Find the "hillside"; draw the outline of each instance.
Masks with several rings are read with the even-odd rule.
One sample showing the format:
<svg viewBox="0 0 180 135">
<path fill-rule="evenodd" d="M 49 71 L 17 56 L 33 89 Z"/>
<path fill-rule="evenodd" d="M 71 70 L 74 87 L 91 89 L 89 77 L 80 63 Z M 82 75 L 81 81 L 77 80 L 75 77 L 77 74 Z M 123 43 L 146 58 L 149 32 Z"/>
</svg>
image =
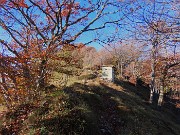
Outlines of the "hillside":
<svg viewBox="0 0 180 135">
<path fill-rule="evenodd" d="M 164 107 L 159 110 L 153 105 L 149 105 L 147 102 L 149 96 L 148 94 L 149 92 L 147 88 L 140 86 L 136 87 L 129 83 L 128 82 L 118 81 L 115 83 L 107 83 L 97 79 L 88 81 L 86 84 L 80 83 L 75 83 L 70 86 L 63 89 L 59 89 L 54 87 L 49 89 L 39 103 L 38 107 L 33 104 L 28 104 L 22 105 L 14 111 L 7 113 L 3 118 L 0 124 L 1 128 L 1 134 L 4 135 L 16 134 L 25 135 L 31 135 L 35 134 L 46 135 L 69 135 L 76 135 L 74 134 L 83 135 L 152 135 L 180 135 L 180 126 L 177 120 L 177 114 Z"/>
</svg>

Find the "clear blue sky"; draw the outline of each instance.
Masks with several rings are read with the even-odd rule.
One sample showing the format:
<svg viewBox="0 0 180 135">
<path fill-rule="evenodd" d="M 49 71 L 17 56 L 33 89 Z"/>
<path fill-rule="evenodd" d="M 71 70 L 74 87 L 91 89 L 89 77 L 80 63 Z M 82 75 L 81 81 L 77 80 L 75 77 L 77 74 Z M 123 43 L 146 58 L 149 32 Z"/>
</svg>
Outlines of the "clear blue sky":
<svg viewBox="0 0 180 135">
<path fill-rule="evenodd" d="M 86 43 L 90 41 L 95 38 L 101 39 L 105 39 L 106 38 L 110 35 L 114 33 L 115 29 L 110 25 L 108 25 L 105 29 L 101 30 L 99 30 L 99 34 L 98 36 L 96 32 L 86 32 L 81 35 L 80 38 L 79 38 L 74 42 L 78 43 L 83 42 L 81 43 Z M 0 26 L 0 39 L 2 39 L 6 41 L 10 41 L 11 39 Z M 94 47 L 98 50 L 102 48 L 103 47 L 96 42 L 91 42 L 93 43 L 87 44 Z M 92 27 L 94 27 L 101 26 L 101 25 L 103 21 L 101 20 L 97 22 L 92 25 Z M 86 4 L 84 0 L 78 0 L 80 4 L 81 5 L 82 5 Z M 90 15 L 89 18 L 90 20 L 92 16 L 93 19 L 96 15 L 96 13 L 94 13 Z M 112 18 L 116 18 L 118 16 L 112 16 Z M 107 11 L 109 11 L 112 9 L 107 9 Z M 92 1 L 95 2 L 96 2 L 96 0 Z M 104 18 L 102 19 L 106 19 L 108 18 Z M 28 5 L 28 2 L 27 3 Z"/>
<path fill-rule="evenodd" d="M 105 39 L 105 40 L 109 38 L 109 37 L 116 36 L 115 42 L 122 38 L 128 38 L 127 35 L 131 32 L 125 29 L 127 29 L 131 30 L 131 25 L 123 25 L 118 28 L 118 32 L 117 30 L 114 26 L 110 25 L 107 25 L 105 29 L 101 30 L 99 30 L 99 34 L 98 34 L 95 32 L 86 32 L 81 35 L 75 42 L 76 43 L 86 43 L 90 41 L 95 38 L 101 39 L 101 40 Z M 0 39 L 2 39 L 6 41 L 9 41 L 11 39 L 8 35 L 4 33 L 3 29 L 0 26 Z M 101 45 L 97 42 L 93 42 L 88 45 L 94 47 L 98 50 L 99 50 L 103 47 L 101 46 L 106 44 L 103 44 Z M 123 16 L 122 13 L 118 13 L 116 17 L 116 15 L 112 16 L 112 18 L 121 17 Z M 131 19 L 131 15 L 130 18 L 126 18 L 126 20 L 127 21 L 123 20 L 123 23 L 129 23 L 132 18 Z M 101 24 L 102 23 L 100 19 L 100 22 L 95 23 L 92 27 L 95 27 Z M 139 0 L 139 3 L 137 4 L 143 5 L 144 0 Z M 86 3 L 82 0 L 79 0 L 80 4 L 84 4 Z M 130 7 L 135 7 L 138 5 L 134 4 L 136 5 L 134 5 Z M 111 11 L 110 7 L 108 10 L 109 11 Z M 0 47 L 1 50 L 3 48 L 1 47 Z M 96 2 L 96 1 L 97 0 L 93 1 Z M 94 17 L 93 14 L 92 17 Z M 168 1 L 170 0 L 166 0 Z M 128 12 L 127 10 L 126 12 Z M 130 11 L 130 8 L 129 9 Z"/>
</svg>

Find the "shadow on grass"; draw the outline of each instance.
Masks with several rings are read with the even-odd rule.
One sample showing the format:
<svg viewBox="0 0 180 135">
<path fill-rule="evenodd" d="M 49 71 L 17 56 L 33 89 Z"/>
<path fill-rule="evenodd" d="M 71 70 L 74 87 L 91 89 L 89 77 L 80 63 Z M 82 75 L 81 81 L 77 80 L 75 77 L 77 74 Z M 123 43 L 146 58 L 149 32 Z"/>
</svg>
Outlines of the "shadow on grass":
<svg viewBox="0 0 180 135">
<path fill-rule="evenodd" d="M 45 128 L 44 132 L 47 131 L 54 134 L 79 134 L 86 135 L 84 134 L 91 135 L 114 135 L 118 134 L 123 131 L 123 128 L 128 124 L 126 124 L 128 117 L 123 117 L 126 116 L 130 111 L 131 113 L 131 109 L 126 106 L 122 101 L 120 101 L 118 96 L 125 98 L 123 99 L 129 98 L 133 99 L 133 97 L 131 97 L 125 93 L 123 92 L 112 93 L 116 91 L 116 90 L 107 86 L 103 84 L 96 86 L 95 85 L 91 86 L 78 83 L 75 83 L 75 84 L 71 86 L 64 89 L 63 91 L 67 96 L 68 94 L 68 101 L 70 105 L 66 108 L 67 110 L 67 114 L 65 114 L 61 115 L 60 113 L 54 117 L 40 121 L 38 126 L 43 127 Z M 115 97 L 115 94 L 119 94 L 117 95 Z"/>
<path fill-rule="evenodd" d="M 150 91 L 148 87 L 142 85 L 138 85 L 136 86 L 133 84 L 129 82 L 125 81 L 116 80 L 115 83 L 116 84 L 122 86 L 125 90 L 130 91 L 139 96 L 141 96 L 139 97 L 146 101 L 148 101 L 150 96 Z"/>
<path fill-rule="evenodd" d="M 73 118 L 71 113 L 66 116 L 67 117 L 58 116 L 58 118 L 48 119 L 45 120 L 43 125 L 47 128 L 48 131 L 52 131 L 53 133 L 62 134 L 70 133 L 83 134 L 89 134 L 97 135 L 101 134 L 104 135 L 109 134 L 113 135 L 118 134 L 129 134 L 133 133 L 144 134 L 145 131 L 141 131 L 141 128 L 137 128 L 141 125 L 140 120 L 143 121 L 144 117 L 138 120 L 134 121 L 136 115 L 133 111 L 134 107 L 139 104 L 141 105 L 144 104 L 139 101 L 138 102 L 136 97 L 123 91 L 118 91 L 110 87 L 105 84 L 102 84 L 98 86 L 92 85 L 92 86 L 80 84 L 81 83 L 75 83 L 75 84 L 63 90 L 69 97 L 69 101 L 75 103 L 75 104 L 68 109 L 72 110 L 76 110 L 80 113 L 75 116 L 79 116 L 77 117 L 73 116 Z M 52 127 L 53 121 L 59 119 L 59 122 L 54 123 L 67 123 L 65 124 L 59 124 L 56 128 Z M 77 130 L 79 125 L 83 125 L 83 130 Z M 84 108 L 81 108 L 82 104 L 85 104 Z M 82 120 L 85 123 L 81 124 Z M 50 130 L 52 129 L 57 131 Z M 79 123 L 75 122 L 78 121 Z M 70 127 L 66 126 L 69 125 Z"/>
<path fill-rule="evenodd" d="M 125 135 L 135 134 L 142 135 L 147 134 L 151 135 L 156 134 L 163 134 L 165 135 L 178 134 L 178 128 L 172 126 L 174 123 L 167 119 L 166 115 L 164 115 L 157 111 L 152 109 L 152 107 L 145 103 L 149 97 L 149 91 L 144 87 L 140 86 L 136 87 L 126 82 L 121 81 L 117 81 L 114 85 L 121 86 L 124 90 L 118 90 L 110 86 L 106 83 L 101 83 L 98 85 L 87 85 L 79 83 L 76 83 L 62 90 L 58 90 L 54 92 L 51 96 L 51 102 L 43 108 L 48 108 L 48 111 L 45 113 L 38 113 L 36 117 L 38 120 L 31 126 L 35 129 L 39 129 L 34 133 L 38 133 L 44 135 L 52 134 L 55 135 L 76 135 L 74 134 L 83 135 L 116 135 L 127 134 Z M 169 128 L 166 127 L 169 126 Z"/>
<path fill-rule="evenodd" d="M 101 135 L 134 134 L 144 135 L 145 134 L 178 134 L 171 127 L 167 129 L 167 123 L 165 123 L 160 119 L 161 113 L 155 110 L 153 110 L 151 106 L 142 101 L 147 101 L 149 97 L 149 92 L 147 88 L 140 86 L 136 87 L 131 84 L 127 82 L 117 81 L 114 85 L 122 86 L 123 90 L 119 91 L 111 87 L 105 83 L 101 83 L 98 85 L 87 85 L 79 83 L 76 83 L 64 89 L 63 91 L 68 97 L 68 106 L 64 107 L 66 114 L 59 113 L 54 117 L 50 119 L 45 119 L 39 122 L 40 126 L 45 128 L 44 133 L 47 131 L 54 134 L 71 134 L 94 135 Z"/>
</svg>

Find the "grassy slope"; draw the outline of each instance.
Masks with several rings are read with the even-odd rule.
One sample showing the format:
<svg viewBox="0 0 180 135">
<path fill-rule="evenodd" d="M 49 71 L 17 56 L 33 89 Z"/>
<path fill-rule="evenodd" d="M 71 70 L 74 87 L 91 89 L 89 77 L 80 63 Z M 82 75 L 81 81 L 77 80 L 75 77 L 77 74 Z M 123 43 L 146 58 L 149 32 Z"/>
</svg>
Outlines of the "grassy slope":
<svg viewBox="0 0 180 135">
<path fill-rule="evenodd" d="M 36 108 L 29 112 L 27 118 L 23 122 L 16 133 L 21 134 L 40 134 L 44 135 L 49 134 L 54 134 L 58 135 L 63 134 L 67 135 L 68 134 L 72 135 L 76 134 L 101 135 L 136 135 L 134 134 L 141 135 L 180 135 L 180 126 L 176 122 L 176 117 L 174 113 L 164 107 L 160 112 L 152 105 L 148 105 L 146 102 L 148 98 L 148 90 L 142 87 L 136 87 L 125 82 L 118 82 L 114 84 L 101 82 L 97 81 L 91 81 L 86 84 L 76 83 L 62 90 L 55 89 L 50 91 L 41 101 L 40 107 Z M 3 134 L 7 134 L 7 132 L 16 132 L 10 128 L 7 129 L 3 128 Z M 15 112 L 10 115 L 12 116 L 16 113 Z M 17 119 L 11 117 L 10 119 Z"/>
</svg>

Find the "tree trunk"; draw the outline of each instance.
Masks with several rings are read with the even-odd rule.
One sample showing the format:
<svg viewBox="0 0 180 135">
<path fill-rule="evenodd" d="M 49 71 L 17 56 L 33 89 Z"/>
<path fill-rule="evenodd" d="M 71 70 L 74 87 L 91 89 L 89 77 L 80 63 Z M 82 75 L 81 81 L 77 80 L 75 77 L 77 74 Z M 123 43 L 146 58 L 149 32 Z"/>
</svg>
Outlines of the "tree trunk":
<svg viewBox="0 0 180 135">
<path fill-rule="evenodd" d="M 153 97 L 155 90 L 155 64 L 153 61 L 152 68 L 151 79 L 150 92 L 150 97 L 149 102 L 152 103 L 153 101 Z"/>
<path fill-rule="evenodd" d="M 47 60 L 42 60 L 40 66 L 40 70 L 39 75 L 40 73 L 38 81 L 38 87 L 40 88 L 44 88 L 45 86 L 45 78 L 46 70 L 46 66 Z"/>
<path fill-rule="evenodd" d="M 149 103 L 152 103 L 153 101 L 153 97 L 154 91 L 151 85 L 150 86 L 150 96 Z"/>
<path fill-rule="evenodd" d="M 163 86 L 160 87 L 160 92 L 158 102 L 158 106 L 161 107 L 162 105 L 164 93 L 163 92 Z"/>
<path fill-rule="evenodd" d="M 120 72 L 122 78 L 123 76 L 123 66 L 121 61 L 121 71 Z"/>
<path fill-rule="evenodd" d="M 155 55 L 156 51 L 155 53 L 156 46 L 154 42 L 152 48 L 152 57 L 151 70 L 152 70 L 151 75 L 151 82 L 150 93 L 150 97 L 149 102 L 152 103 L 153 101 L 153 97 L 155 90 L 155 68 L 156 54 Z"/>
<path fill-rule="evenodd" d="M 30 100 L 31 98 L 31 94 L 32 96 L 31 91 L 30 89 L 32 84 L 31 85 L 32 81 L 31 83 L 31 78 L 30 71 L 27 65 L 27 63 L 25 63 L 22 68 L 23 68 L 23 76 L 26 82 L 25 83 L 25 88 L 28 94 L 29 95 L 23 98 L 26 98 L 26 100 Z M 17 97 L 18 99 L 18 94 L 16 95 Z"/>
<path fill-rule="evenodd" d="M 123 72 L 122 74 L 123 70 L 122 59 L 118 60 L 118 67 L 119 75 L 122 79 L 123 76 Z"/>
<path fill-rule="evenodd" d="M 11 98 L 9 94 L 6 92 L 8 92 L 8 88 L 6 84 L 7 84 L 4 76 L 4 73 L 1 73 L 2 83 L 2 87 L 3 85 L 4 90 L 2 90 L 3 97 L 6 103 L 6 107 L 10 109 L 12 107 L 11 104 Z"/>
</svg>

